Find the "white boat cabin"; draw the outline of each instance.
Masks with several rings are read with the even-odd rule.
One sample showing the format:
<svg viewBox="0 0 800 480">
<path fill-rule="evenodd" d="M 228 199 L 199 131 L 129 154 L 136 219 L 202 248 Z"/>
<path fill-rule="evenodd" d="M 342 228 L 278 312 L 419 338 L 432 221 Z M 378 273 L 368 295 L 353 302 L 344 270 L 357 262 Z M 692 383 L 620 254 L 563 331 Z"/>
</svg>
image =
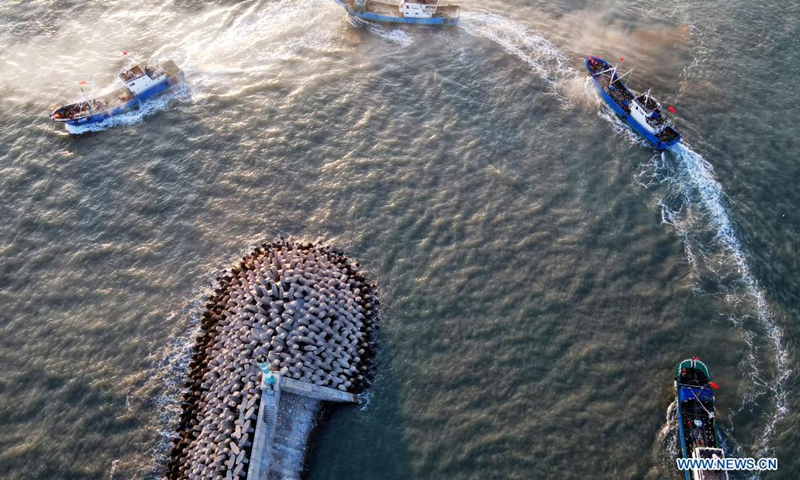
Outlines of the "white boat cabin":
<svg viewBox="0 0 800 480">
<path fill-rule="evenodd" d="M 399 6 L 400 13 L 406 18 L 433 18 L 436 12 L 438 4 L 438 0 L 415 0 L 413 1 L 402 1 Z"/>
<path fill-rule="evenodd" d="M 134 67 L 121 71 L 119 77 L 125 85 L 134 95 L 138 95 L 152 87 L 156 83 L 166 74 L 161 68 L 155 70 L 151 67 L 147 67 L 143 68 L 136 64 Z"/>
<path fill-rule="evenodd" d="M 729 480 L 728 472 L 724 470 L 701 470 L 693 470 L 692 476 L 693 480 Z M 724 451 L 720 448 L 700 447 L 693 450 L 692 457 L 696 459 L 725 459 Z"/>
<path fill-rule="evenodd" d="M 664 130 L 664 129 L 672 124 L 661 112 L 661 106 L 648 92 L 637 96 L 630 102 L 630 114 L 639 124 L 643 126 L 652 133 L 657 134 Z"/>
</svg>

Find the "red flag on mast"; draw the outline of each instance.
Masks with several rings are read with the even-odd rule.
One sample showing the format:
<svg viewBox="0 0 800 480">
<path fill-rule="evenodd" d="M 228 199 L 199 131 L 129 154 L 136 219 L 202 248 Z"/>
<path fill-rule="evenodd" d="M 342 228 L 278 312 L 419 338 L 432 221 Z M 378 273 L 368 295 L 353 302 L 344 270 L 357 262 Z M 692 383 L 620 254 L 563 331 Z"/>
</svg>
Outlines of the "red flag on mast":
<svg viewBox="0 0 800 480">
<path fill-rule="evenodd" d="M 711 386 L 711 388 L 715 390 L 719 388 L 719 385 L 714 382 L 709 382 L 709 386 Z"/>
<path fill-rule="evenodd" d="M 670 113 L 676 113 L 676 109 L 672 106 L 668 106 L 667 109 Z"/>
</svg>

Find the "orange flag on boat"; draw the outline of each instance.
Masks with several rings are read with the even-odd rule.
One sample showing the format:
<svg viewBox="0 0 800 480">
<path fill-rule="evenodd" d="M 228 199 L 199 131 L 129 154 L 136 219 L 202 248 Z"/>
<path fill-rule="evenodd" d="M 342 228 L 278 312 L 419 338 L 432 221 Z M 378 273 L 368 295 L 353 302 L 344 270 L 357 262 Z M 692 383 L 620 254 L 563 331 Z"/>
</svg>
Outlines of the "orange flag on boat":
<svg viewBox="0 0 800 480">
<path fill-rule="evenodd" d="M 715 390 L 719 388 L 719 385 L 714 382 L 709 382 L 709 386 L 711 386 L 711 388 Z"/>
<path fill-rule="evenodd" d="M 668 106 L 667 108 L 669 112 L 674 114 L 675 112 L 676 114 L 676 109 L 672 106 Z"/>
</svg>

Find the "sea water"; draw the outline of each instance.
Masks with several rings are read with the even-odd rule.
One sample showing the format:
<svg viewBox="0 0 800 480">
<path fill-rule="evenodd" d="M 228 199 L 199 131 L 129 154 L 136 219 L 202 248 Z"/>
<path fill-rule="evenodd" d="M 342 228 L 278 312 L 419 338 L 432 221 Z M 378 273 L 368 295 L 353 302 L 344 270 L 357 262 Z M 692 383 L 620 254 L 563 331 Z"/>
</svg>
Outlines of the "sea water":
<svg viewBox="0 0 800 480">
<path fill-rule="evenodd" d="M 310 450 L 310 479 L 383 479 L 676 478 L 672 374 L 676 362 L 696 354 L 707 362 L 716 382 L 722 441 L 730 456 L 776 456 L 780 470 L 763 478 L 797 478 L 797 424 L 798 246 L 798 138 L 799 92 L 798 5 L 794 2 L 462 2 L 461 25 L 450 29 L 377 26 L 350 20 L 341 8 L 326 0 L 264 1 L 83 2 L 38 0 L 0 5 L 0 194 L 0 343 L 0 470 L 5 478 L 158 478 L 175 427 L 180 389 L 200 310 L 215 275 L 254 243 L 281 235 L 334 244 L 359 260 L 379 287 L 383 311 L 375 381 L 365 405 L 333 409 Z M 77 82 L 92 77 L 99 88 L 109 84 L 126 61 L 123 51 L 141 61 L 172 59 L 186 71 L 187 90 L 104 129 L 72 136 L 46 119 L 50 105 L 80 99 Z M 662 154 L 650 149 L 602 106 L 583 72 L 582 59 L 592 52 L 634 71 L 628 84 L 677 107 L 676 122 L 687 143 Z"/>
</svg>

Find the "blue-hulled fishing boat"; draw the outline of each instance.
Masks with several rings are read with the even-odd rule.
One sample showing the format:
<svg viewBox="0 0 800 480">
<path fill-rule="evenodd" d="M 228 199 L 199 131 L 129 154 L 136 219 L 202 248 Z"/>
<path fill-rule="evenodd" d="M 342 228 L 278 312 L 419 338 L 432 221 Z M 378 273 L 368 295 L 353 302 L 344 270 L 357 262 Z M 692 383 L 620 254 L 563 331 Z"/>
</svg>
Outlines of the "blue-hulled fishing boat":
<svg viewBox="0 0 800 480">
<path fill-rule="evenodd" d="M 590 56 L 585 61 L 585 65 L 601 98 L 605 101 L 616 114 L 624 120 L 638 133 L 652 144 L 657 150 L 664 150 L 680 142 L 681 136 L 673 127 L 672 123 L 664 114 L 661 104 L 648 93 L 638 94 L 628 88 L 622 81 L 624 75 L 618 75 L 615 67 L 603 59 L 596 56 Z"/>
<path fill-rule="evenodd" d="M 363 20 L 390 23 L 419 24 L 437 26 L 454 26 L 458 24 L 460 11 L 460 7 L 449 4 L 441 4 L 436 0 L 401 0 L 397 1 L 387 0 L 335 0 L 337 4 L 341 5 L 350 15 Z"/>
<path fill-rule="evenodd" d="M 56 122 L 65 124 L 66 129 L 72 133 L 78 132 L 80 127 L 99 123 L 107 119 L 139 108 L 144 101 L 162 94 L 184 81 L 184 73 L 171 59 L 159 65 L 137 65 L 122 70 L 118 75 L 125 87 L 110 92 L 95 98 L 86 98 L 82 101 L 57 108 L 50 114 L 50 118 Z"/>
<path fill-rule="evenodd" d="M 682 457 L 699 459 L 724 458 L 724 452 L 720 446 L 716 425 L 715 400 L 713 390 L 717 388 L 716 384 L 712 382 L 708 368 L 699 358 L 695 357 L 679 362 L 676 370 L 675 385 L 678 406 L 677 415 L 679 434 L 679 441 Z M 683 470 L 685 480 L 728 480 L 728 472 L 723 470 L 698 470 Z"/>
</svg>

